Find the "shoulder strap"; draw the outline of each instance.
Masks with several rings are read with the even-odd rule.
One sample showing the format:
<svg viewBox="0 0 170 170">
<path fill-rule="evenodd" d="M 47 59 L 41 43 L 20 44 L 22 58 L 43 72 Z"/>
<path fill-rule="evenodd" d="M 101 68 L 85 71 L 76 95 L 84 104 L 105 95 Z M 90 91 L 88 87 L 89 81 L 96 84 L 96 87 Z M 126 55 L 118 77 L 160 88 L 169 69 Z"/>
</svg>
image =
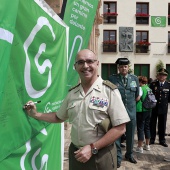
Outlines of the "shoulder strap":
<svg viewBox="0 0 170 170">
<path fill-rule="evenodd" d="M 74 89 L 80 85 L 80 83 L 75 86 L 69 89 L 69 91 L 70 91 Z"/>
<path fill-rule="evenodd" d="M 109 81 L 108 80 L 104 80 L 103 83 L 105 85 L 112 89 L 112 90 L 117 89 L 117 86 L 115 85 Z"/>
</svg>

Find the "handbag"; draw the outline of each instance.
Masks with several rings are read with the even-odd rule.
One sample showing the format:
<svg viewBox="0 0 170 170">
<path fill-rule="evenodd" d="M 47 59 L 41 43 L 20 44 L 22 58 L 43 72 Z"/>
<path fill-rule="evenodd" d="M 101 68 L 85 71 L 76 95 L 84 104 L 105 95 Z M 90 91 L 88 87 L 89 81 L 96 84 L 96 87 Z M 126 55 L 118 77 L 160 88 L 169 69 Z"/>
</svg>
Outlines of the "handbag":
<svg viewBox="0 0 170 170">
<path fill-rule="evenodd" d="M 147 89 L 147 94 L 145 98 L 142 103 L 142 106 L 146 109 L 151 109 L 155 107 L 156 107 L 157 101 L 155 96 L 150 89 L 148 91 Z"/>
</svg>

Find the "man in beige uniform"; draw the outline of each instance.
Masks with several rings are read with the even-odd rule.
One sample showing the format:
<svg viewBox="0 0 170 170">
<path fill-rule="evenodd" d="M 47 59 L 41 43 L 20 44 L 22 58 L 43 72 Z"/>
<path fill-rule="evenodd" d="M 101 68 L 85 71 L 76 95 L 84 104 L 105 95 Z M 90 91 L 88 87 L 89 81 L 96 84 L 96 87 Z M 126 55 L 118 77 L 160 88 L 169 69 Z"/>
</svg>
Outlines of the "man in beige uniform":
<svg viewBox="0 0 170 170">
<path fill-rule="evenodd" d="M 117 157 L 116 150 L 113 143 L 118 138 L 125 132 L 125 123 L 129 122 L 129 117 L 124 106 L 119 92 L 115 85 L 114 85 L 108 81 L 103 81 L 101 77 L 98 76 L 98 68 L 99 62 L 93 52 L 87 49 L 79 51 L 77 55 L 75 64 L 75 68 L 79 75 L 82 82 L 70 90 L 67 96 L 58 112 L 46 113 L 41 113 L 37 112 L 34 104 L 31 100 L 24 106 L 29 116 L 33 117 L 36 119 L 45 121 L 53 123 L 58 123 L 63 122 L 68 119 L 72 125 L 71 134 L 71 140 L 72 142 L 69 148 L 69 170 L 101 170 L 105 169 L 110 170 L 117 169 Z M 105 133 L 98 125 L 102 120 L 107 119 L 105 118 L 110 118 L 112 128 Z"/>
</svg>

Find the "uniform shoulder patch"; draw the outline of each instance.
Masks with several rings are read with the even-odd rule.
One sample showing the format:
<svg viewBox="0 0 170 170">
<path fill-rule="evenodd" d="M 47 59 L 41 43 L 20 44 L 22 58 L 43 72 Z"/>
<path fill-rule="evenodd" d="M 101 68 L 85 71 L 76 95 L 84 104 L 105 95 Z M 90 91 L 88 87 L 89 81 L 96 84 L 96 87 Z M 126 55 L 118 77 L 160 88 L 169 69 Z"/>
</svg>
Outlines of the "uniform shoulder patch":
<svg viewBox="0 0 170 170">
<path fill-rule="evenodd" d="M 117 76 L 117 74 L 113 74 L 110 76 Z"/>
<path fill-rule="evenodd" d="M 70 91 L 74 89 L 80 85 L 80 83 L 75 86 L 69 89 L 69 91 Z"/>
<path fill-rule="evenodd" d="M 112 90 L 117 89 L 117 86 L 110 82 L 111 81 L 105 80 L 104 79 L 103 84 L 111 88 Z"/>
<path fill-rule="evenodd" d="M 137 76 L 133 74 L 129 74 L 133 77 L 137 77 Z"/>
</svg>

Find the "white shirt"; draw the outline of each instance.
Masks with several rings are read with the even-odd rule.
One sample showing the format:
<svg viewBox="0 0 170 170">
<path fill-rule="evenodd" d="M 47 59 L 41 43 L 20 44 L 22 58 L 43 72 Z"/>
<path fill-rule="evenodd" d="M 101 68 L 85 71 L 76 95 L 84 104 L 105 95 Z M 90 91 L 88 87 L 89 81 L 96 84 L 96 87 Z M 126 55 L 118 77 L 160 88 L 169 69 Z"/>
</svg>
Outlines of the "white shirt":
<svg viewBox="0 0 170 170">
<path fill-rule="evenodd" d="M 140 86 L 139 88 L 139 96 L 142 96 L 143 94 L 142 88 Z"/>
</svg>

